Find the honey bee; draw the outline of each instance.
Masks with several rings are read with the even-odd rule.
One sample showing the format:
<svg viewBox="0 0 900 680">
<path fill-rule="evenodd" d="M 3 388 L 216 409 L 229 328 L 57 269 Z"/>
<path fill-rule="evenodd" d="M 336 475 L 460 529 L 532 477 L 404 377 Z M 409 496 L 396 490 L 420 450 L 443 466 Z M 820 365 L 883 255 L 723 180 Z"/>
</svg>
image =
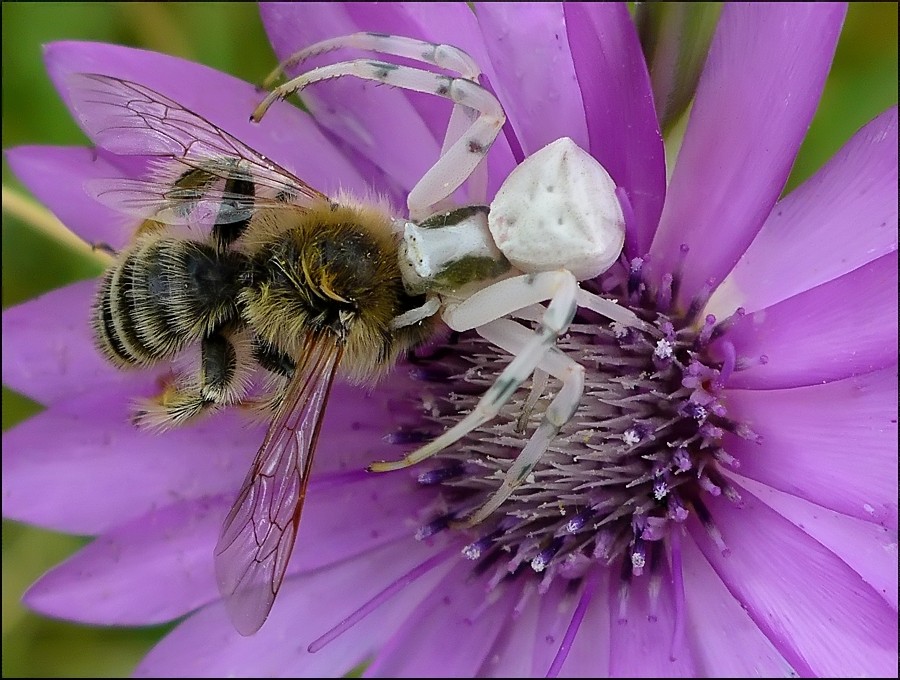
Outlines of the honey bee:
<svg viewBox="0 0 900 680">
<path fill-rule="evenodd" d="M 470 413 L 437 439 L 398 461 L 374 463 L 372 471 L 389 471 L 422 461 L 493 418 L 532 372 L 539 370 L 563 383 L 536 430 L 493 497 L 462 524 L 475 524 L 501 504 L 525 477 L 581 401 L 584 368 L 554 347 L 580 306 L 628 325 L 647 326 L 631 313 L 577 285 L 610 267 L 622 250 L 624 223 L 611 180 L 600 164 L 565 137 L 530 156 L 513 171 L 489 206 L 482 194 L 472 205 L 447 207 L 448 197 L 468 179 L 475 186 L 487 153 L 504 124 L 505 114 L 497 98 L 478 83 L 479 70 L 468 55 L 454 47 L 383 34 L 361 33 L 321 42 L 288 59 L 279 69 L 298 65 L 306 57 L 343 47 L 368 49 L 456 71 L 457 77 L 382 61 L 354 60 L 314 69 L 273 90 L 250 117 L 258 123 L 272 102 L 321 79 L 352 76 L 447 98 L 455 104 L 441 157 L 408 194 L 408 218 L 395 216 L 384 201 L 327 196 L 225 131 L 163 95 L 137 83 L 100 74 L 75 74 L 67 83 L 81 123 L 96 144 L 115 154 L 153 156 L 148 173 L 139 179 L 95 180 L 89 190 L 96 198 L 142 220 L 133 239 L 102 279 L 91 316 L 97 348 L 119 368 L 141 368 L 182 359 L 199 346 L 186 375 L 172 377 L 158 396 L 138 407 L 137 423 L 161 428 L 182 424 L 207 411 L 228 405 L 262 406 L 271 413 L 267 432 L 224 524 L 214 552 L 218 585 L 235 628 L 248 636 L 263 625 L 280 588 L 296 538 L 320 426 L 332 383 L 339 371 L 354 382 L 372 382 L 391 368 L 400 354 L 431 336 L 441 321 L 455 331 L 474 330 L 515 357 Z M 259 390 L 255 376 L 261 373 L 275 387 Z M 540 322 L 536 331 L 513 320 L 510 316 Z"/>
<path fill-rule="evenodd" d="M 224 525 L 216 550 L 217 575 L 238 631 L 250 635 L 262 625 L 278 591 L 294 543 L 321 420 L 336 372 L 355 382 L 371 382 L 392 366 L 399 354 L 432 334 L 436 318 L 432 313 L 399 327 L 391 322 L 421 305 L 425 296 L 409 294 L 403 284 L 392 215 L 384 202 L 334 201 L 204 119 L 158 93 L 133 82 L 96 74 L 77 74 L 69 84 L 84 119 L 96 130 L 111 124 L 130 124 L 130 136 L 164 135 L 173 151 L 158 158 L 150 178 L 97 181 L 91 191 L 130 214 L 150 215 L 102 278 L 91 315 L 96 346 L 111 363 L 123 369 L 148 367 L 173 360 L 191 346 L 199 346 L 199 359 L 192 375 L 170 381 L 158 398 L 140 403 L 135 416 L 137 424 L 163 428 L 179 425 L 220 406 L 256 403 L 248 392 L 254 371 L 262 370 L 276 380 L 274 394 L 263 402 L 272 413 L 267 435 Z"/>
</svg>

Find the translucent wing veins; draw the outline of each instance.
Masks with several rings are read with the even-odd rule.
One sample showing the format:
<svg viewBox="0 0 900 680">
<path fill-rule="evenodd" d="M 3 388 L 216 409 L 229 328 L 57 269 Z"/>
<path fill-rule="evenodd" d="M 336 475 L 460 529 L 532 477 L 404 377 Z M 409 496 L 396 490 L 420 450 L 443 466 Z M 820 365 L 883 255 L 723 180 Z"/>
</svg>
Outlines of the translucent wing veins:
<svg viewBox="0 0 900 680">
<path fill-rule="evenodd" d="M 264 207 L 306 206 L 328 200 L 326 196 L 285 169 L 202 117 L 161 94 L 134 82 L 97 74 L 76 73 L 69 76 L 67 82 L 75 108 L 84 127 L 97 145 L 115 154 L 155 157 L 148 176 L 142 178 L 98 180 L 89 183 L 88 190 L 100 201 L 129 214 L 175 224 L 187 223 L 187 216 L 198 210 L 219 215 L 220 220 L 244 220 L 253 209 Z M 257 195 L 250 202 L 246 195 L 225 192 L 224 183 L 232 178 L 246 179 L 255 185 Z M 184 178 L 193 175 L 208 178 L 202 191 L 178 191 Z"/>
<path fill-rule="evenodd" d="M 226 601 L 226 607 L 237 630 L 244 635 L 250 635 L 261 627 L 268 615 L 286 572 L 300 518 L 322 417 L 342 351 L 334 340 L 310 337 L 307 341 L 307 350 L 294 375 L 250 471 L 224 523 L 215 551 L 215 564 L 219 589 Z"/>
</svg>

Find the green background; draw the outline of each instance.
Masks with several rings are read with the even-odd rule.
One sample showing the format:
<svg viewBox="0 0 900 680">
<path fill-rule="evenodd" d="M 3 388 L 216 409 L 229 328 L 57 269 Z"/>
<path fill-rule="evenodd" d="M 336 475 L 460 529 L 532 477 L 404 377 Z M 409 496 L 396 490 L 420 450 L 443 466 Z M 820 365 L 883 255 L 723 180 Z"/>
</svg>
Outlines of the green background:
<svg viewBox="0 0 900 680">
<path fill-rule="evenodd" d="M 42 66 L 41 44 L 60 39 L 80 39 L 138 46 L 188 58 L 258 83 L 275 63 L 253 3 L 2 3 L 2 141 L 3 149 L 22 144 L 85 144 L 85 140 L 56 95 Z M 52 621 L 23 610 L 18 599 L 29 584 L 82 545 L 84 541 L 4 521 L 2 540 L 2 673 L 4 677 L 80 676 L 109 677 L 126 675 L 167 628 L 141 630 L 96 628 Z M 860 126 L 897 101 L 897 3 L 852 3 L 822 101 L 789 183 L 795 185 L 826 161 Z M 48 237 L 8 215 L 4 205 L 2 236 L 2 300 L 5 308 L 72 281 L 97 275 L 96 265 L 73 254 Z M 3 429 L 10 427 L 38 410 L 33 403 L 3 388 Z M 24 191 L 3 162 L 3 188 Z"/>
</svg>

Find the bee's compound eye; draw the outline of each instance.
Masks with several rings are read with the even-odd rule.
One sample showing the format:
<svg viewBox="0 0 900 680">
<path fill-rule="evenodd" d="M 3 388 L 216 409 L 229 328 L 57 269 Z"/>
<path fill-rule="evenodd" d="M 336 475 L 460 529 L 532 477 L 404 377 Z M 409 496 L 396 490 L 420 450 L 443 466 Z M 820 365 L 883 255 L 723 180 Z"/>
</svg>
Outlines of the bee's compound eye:
<svg viewBox="0 0 900 680">
<path fill-rule="evenodd" d="M 624 244 L 625 228 L 623 213 L 615 193 L 615 183 L 602 165 L 568 138 L 561 138 L 538 151 L 523 161 L 504 182 L 491 205 L 489 216 L 490 232 L 498 247 L 512 264 L 523 271 L 546 271 L 566 268 L 580 280 L 590 279 L 607 270 L 618 258 Z"/>
</svg>

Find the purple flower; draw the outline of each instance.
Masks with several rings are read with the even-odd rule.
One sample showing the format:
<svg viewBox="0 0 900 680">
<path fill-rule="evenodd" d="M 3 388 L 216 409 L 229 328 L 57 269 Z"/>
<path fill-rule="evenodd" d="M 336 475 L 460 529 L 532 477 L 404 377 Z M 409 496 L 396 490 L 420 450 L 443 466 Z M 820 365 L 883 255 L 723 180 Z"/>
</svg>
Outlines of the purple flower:
<svg viewBox="0 0 900 680">
<path fill-rule="evenodd" d="M 3 318 L 3 382 L 48 407 L 4 436 L 4 516 L 97 539 L 32 586 L 26 604 L 49 615 L 100 625 L 146 625 L 188 616 L 142 661 L 137 675 L 340 675 L 366 660 L 372 675 L 768 676 L 772 675 L 891 676 L 897 660 L 897 109 L 890 109 L 863 128 L 810 181 L 778 200 L 822 90 L 846 8 L 837 4 L 725 6 L 669 182 L 644 58 L 624 5 L 480 4 L 476 16 L 464 5 L 263 5 L 262 15 L 279 58 L 320 39 L 367 29 L 457 45 L 475 58 L 504 107 L 510 123 L 490 153 L 490 190 L 494 192 L 518 160 L 565 135 L 606 166 L 630 207 L 624 264 L 584 286 L 615 298 L 658 326 L 662 339 L 581 316 L 559 346 L 588 369 L 582 406 L 524 486 L 486 521 L 467 531 L 450 528 L 452 520 L 484 502 L 526 439 L 518 425 L 527 391 L 492 422 L 414 471 L 375 475 L 360 471 L 374 459 L 392 459 L 456 421 L 509 360 L 475 335 L 449 339 L 418 353 L 371 391 L 336 386 L 327 414 L 293 561 L 273 611 L 260 633 L 244 639 L 233 630 L 216 590 L 212 553 L 221 523 L 263 434 L 229 412 L 159 436 L 131 426 L 128 402 L 157 389 L 155 373 L 116 372 L 94 350 L 87 323 L 95 282 L 75 284 L 8 311 Z M 201 66 L 158 54 L 100 44 L 56 43 L 46 50 L 47 68 L 64 97 L 67 73 L 97 72 L 141 82 L 198 113 L 324 191 L 382 192 L 398 205 L 438 155 L 449 108 L 441 101 L 342 79 L 303 93 L 316 119 L 289 105 L 275 106 L 259 126 L 246 121 L 260 97 L 252 86 Z M 87 240 L 122 245 L 129 236 L 122 217 L 87 198 L 84 180 L 135 175 L 142 159 L 82 148 L 26 147 L 8 152 L 14 171 L 65 224 Z"/>
</svg>

